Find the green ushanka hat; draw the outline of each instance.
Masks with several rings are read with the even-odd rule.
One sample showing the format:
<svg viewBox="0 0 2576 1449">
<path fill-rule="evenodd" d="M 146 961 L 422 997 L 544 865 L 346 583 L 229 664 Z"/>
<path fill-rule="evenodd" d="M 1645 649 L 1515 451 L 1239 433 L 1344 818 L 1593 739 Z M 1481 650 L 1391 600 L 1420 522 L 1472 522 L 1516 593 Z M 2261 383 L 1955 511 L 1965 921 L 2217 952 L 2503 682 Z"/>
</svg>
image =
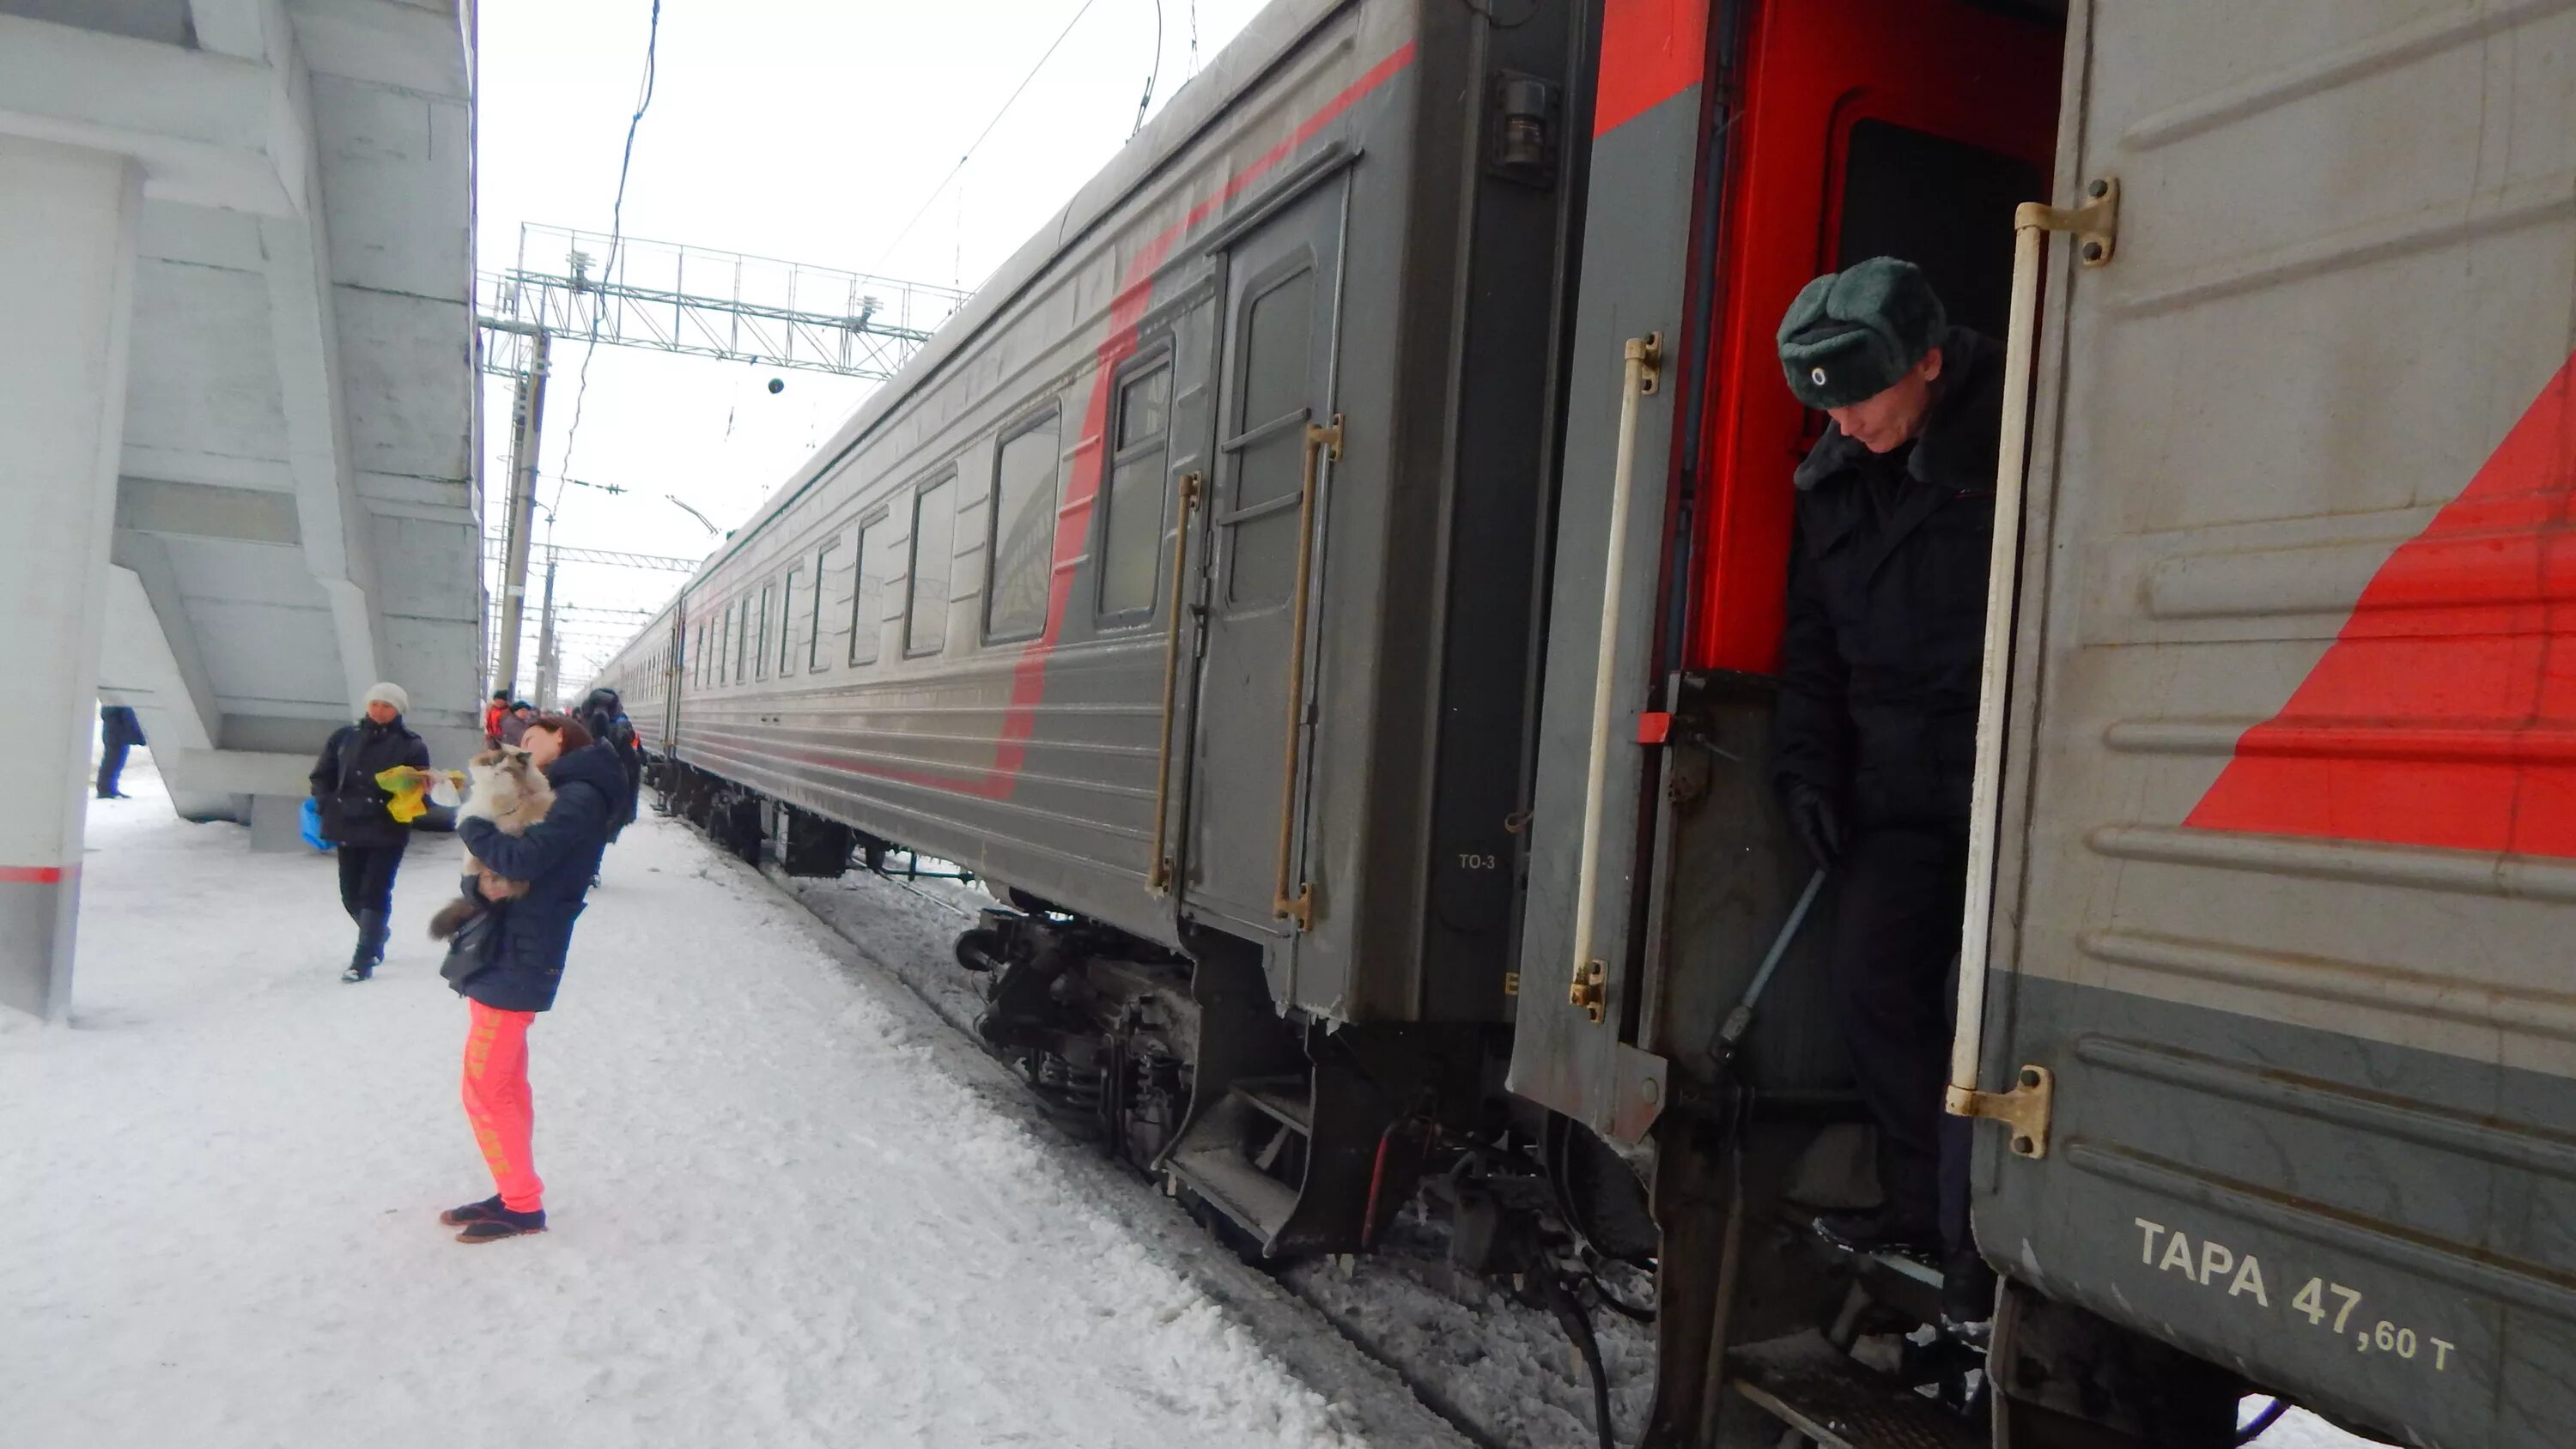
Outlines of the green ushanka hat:
<svg viewBox="0 0 2576 1449">
<path fill-rule="evenodd" d="M 1780 324 L 1776 342 L 1788 386 L 1804 405 L 1821 410 L 1853 405 L 1890 388 L 1937 343 L 1947 325 L 1943 306 L 1919 268 L 1903 260 L 1880 256 L 1811 280 L 1798 294 Z"/>
</svg>

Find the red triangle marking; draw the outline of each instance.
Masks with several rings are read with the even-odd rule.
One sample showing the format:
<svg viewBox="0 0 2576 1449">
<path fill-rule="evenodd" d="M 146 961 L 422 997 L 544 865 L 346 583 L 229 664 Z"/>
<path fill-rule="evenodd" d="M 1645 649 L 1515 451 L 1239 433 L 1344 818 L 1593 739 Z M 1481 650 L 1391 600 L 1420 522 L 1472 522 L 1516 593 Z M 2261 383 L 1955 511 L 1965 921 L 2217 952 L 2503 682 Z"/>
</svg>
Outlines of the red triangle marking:
<svg viewBox="0 0 2576 1449">
<path fill-rule="evenodd" d="M 2344 629 L 2278 715 L 2241 735 L 2233 758 L 2184 823 L 2191 827 L 2576 858 L 2576 358 L 2569 359 L 2458 497 L 2388 559 L 2364 591 Z"/>
</svg>

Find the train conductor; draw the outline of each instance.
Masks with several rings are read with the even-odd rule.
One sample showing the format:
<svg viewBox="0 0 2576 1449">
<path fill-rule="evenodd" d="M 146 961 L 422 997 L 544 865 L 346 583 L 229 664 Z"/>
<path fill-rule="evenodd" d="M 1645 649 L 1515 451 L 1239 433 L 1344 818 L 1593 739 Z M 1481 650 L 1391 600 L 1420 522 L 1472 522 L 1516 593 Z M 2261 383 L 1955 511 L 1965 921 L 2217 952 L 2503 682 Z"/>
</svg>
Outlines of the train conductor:
<svg viewBox="0 0 2576 1449">
<path fill-rule="evenodd" d="M 1775 732 L 1774 780 L 1800 839 L 1841 881 L 1828 967 L 1831 989 L 1859 1087 L 1876 1121 L 1883 1205 L 1876 1213 L 1820 1217 L 1817 1231 L 1851 1249 L 1941 1253 L 1952 1287 L 1944 1308 L 1992 1290 L 1967 1233 L 1967 1125 L 1941 1108 L 1952 1027 L 1951 969 L 1960 941 L 2002 391 L 2000 348 L 1988 338 L 1947 324 L 1943 304 L 1915 265 L 1882 256 L 1812 280 L 1790 306 L 1776 337 L 1787 384 L 1831 423 L 1794 475 L 1796 516 Z"/>
</svg>

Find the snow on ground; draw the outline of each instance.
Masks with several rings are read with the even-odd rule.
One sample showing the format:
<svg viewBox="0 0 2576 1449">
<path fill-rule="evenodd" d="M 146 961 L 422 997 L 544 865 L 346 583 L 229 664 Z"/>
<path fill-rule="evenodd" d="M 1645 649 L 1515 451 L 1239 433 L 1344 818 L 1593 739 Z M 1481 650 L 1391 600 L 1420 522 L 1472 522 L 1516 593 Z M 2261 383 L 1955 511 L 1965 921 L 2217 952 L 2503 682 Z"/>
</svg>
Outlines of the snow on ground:
<svg viewBox="0 0 2576 1449">
<path fill-rule="evenodd" d="M 13 1226 L 0 1271 L 0 1407 L 11 1446 L 547 1443 L 551 1445 L 1341 1445 L 1457 1442 L 1386 1376 L 1239 1264 L 1194 1262 L 1191 1238 L 1102 1205 L 1092 1170 L 1005 1102 L 1011 1083 L 898 988 L 849 971 L 807 919 L 689 833 L 649 817 L 614 850 L 579 930 L 560 1004 L 531 1031 L 538 1149 L 554 1231 L 541 1237 L 466 1248 L 433 1221 L 435 1210 L 491 1191 L 456 1099 L 464 1007 L 442 984 L 421 926 L 455 879 L 453 838 L 418 837 L 398 886 L 396 947 L 375 983 L 338 982 L 352 940 L 325 856 L 251 854 L 242 828 L 178 822 L 140 753 L 121 801 L 92 810 L 74 1014 L 67 1026 L 0 1026 L 0 1215 Z"/>
<path fill-rule="evenodd" d="M 122 800 L 92 807 L 74 1019 L 63 1027 L 0 1020 L 0 1213 L 14 1228 L 0 1279 L 0 1406 L 10 1446 L 458 1445 L 502 1439 L 565 1445 L 1461 1445 L 1463 1441 L 1275 1282 L 1233 1260 L 1139 1179 L 1066 1142 L 1007 1074 L 957 1033 L 980 1003 L 947 949 L 982 893 L 952 884 L 788 883 L 843 934 L 828 936 L 740 865 L 650 814 L 613 853 L 578 935 L 561 1005 L 530 1034 L 551 1234 L 472 1249 L 451 1242 L 433 1212 L 490 1191 L 454 1089 L 464 1018 L 419 930 L 455 876 L 453 838 L 417 837 L 397 895 L 397 944 L 377 982 L 339 984 L 351 939 L 325 856 L 250 854 L 243 829 L 175 821 L 145 752 L 136 752 Z M 1378 1259 L 1292 1268 L 1287 1283 L 1498 1445 L 1588 1444 L 1589 1391 L 1552 1321 L 1404 1244 Z M 1619 1421 L 1634 1426 L 1652 1389 L 1646 1336 L 1603 1315 Z M 2345 1449 L 2360 1442 L 2298 1416 L 2262 1440 L 2267 1449 Z"/>
<path fill-rule="evenodd" d="M 1498 1449 L 1545 1449 L 1593 1443 L 1591 1381 L 1554 1316 L 1506 1296 L 1500 1285 L 1450 1268 L 1440 1236 L 1416 1230 L 1409 1210 L 1378 1254 L 1346 1263 L 1317 1259 L 1282 1265 L 1280 1278 L 1345 1336 L 1402 1369 L 1410 1386 Z M 962 1033 L 970 1034 L 983 1004 L 979 977 L 954 963 L 952 940 L 991 899 L 978 888 L 940 881 L 893 882 L 854 872 L 838 880 L 798 880 L 773 872 L 772 879 L 823 920 L 845 933 L 873 963 L 911 987 Z M 1654 1348 L 1650 1329 L 1602 1312 L 1595 1315 L 1612 1389 L 1613 1417 L 1623 1443 L 1634 1443 L 1652 1401 Z M 1114 1169 L 1105 1172 L 1100 1191 L 1178 1217 L 1143 1179 Z"/>
</svg>

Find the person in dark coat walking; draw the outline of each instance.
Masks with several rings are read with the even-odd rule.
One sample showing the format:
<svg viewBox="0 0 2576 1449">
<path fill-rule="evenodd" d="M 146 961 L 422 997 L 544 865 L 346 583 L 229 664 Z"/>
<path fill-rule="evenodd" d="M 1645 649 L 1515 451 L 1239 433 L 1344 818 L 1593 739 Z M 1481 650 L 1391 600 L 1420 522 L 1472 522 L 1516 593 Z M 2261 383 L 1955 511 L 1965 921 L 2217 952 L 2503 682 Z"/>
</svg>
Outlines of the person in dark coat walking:
<svg viewBox="0 0 2576 1449">
<path fill-rule="evenodd" d="M 1913 264 L 1880 257 L 1810 282 L 1790 308 L 1776 339 L 1790 390 L 1833 422 L 1794 475 L 1797 496 L 1787 624 L 1775 721 L 1774 777 L 1792 824 L 1817 859 L 1840 875 L 1840 902 L 1828 969 L 1851 1062 L 1877 1124 L 1884 1205 L 1876 1214 L 1819 1218 L 1818 1230 L 1852 1248 L 1941 1250 L 1972 1296 L 1981 1273 L 1967 1227 L 1967 1124 L 1942 1112 L 1955 1001 L 1951 973 L 1960 942 L 2001 412 L 2001 349 L 1979 334 L 1946 325 L 1942 303 Z"/>
<path fill-rule="evenodd" d="M 505 879 L 528 884 L 526 895 L 485 905 L 493 917 L 489 931 L 461 932 L 452 950 L 481 953 L 479 959 L 447 973 L 471 1008 L 462 1090 L 467 1114 L 498 1191 L 493 1197 L 442 1212 L 440 1222 L 460 1228 L 459 1242 L 478 1243 L 545 1230 L 543 1186 L 532 1164 L 533 1107 L 526 1077 L 526 1034 L 537 1013 L 551 1009 L 565 966 L 570 940 L 612 828 L 626 808 L 626 776 L 612 748 L 594 741 L 578 720 L 546 713 L 529 725 L 520 742 L 554 787 L 554 799 L 544 819 L 514 838 L 487 820 L 468 816 L 457 831 L 476 859 Z M 468 874 L 462 888 L 478 891 L 479 876 Z"/>
<path fill-rule="evenodd" d="M 312 795 L 319 803 L 323 836 L 336 844 L 342 903 L 359 930 L 357 945 L 341 980 L 349 983 L 366 982 L 382 960 L 389 933 L 391 893 L 410 835 L 409 824 L 395 820 L 387 808 L 392 795 L 375 780 L 380 771 L 404 765 L 426 770 L 431 762 L 426 743 L 403 724 L 408 694 L 394 683 L 378 683 L 367 692 L 364 718 L 333 733 L 310 775 Z"/>
<path fill-rule="evenodd" d="M 621 817 L 612 826 L 609 839 L 613 842 L 637 817 L 644 766 L 643 752 L 617 690 L 603 686 L 595 689 L 583 700 L 577 714 L 595 741 L 608 746 L 617 757 L 624 772 L 628 790 L 626 807 Z"/>
<path fill-rule="evenodd" d="M 119 799 L 127 798 L 119 788 L 122 768 L 132 747 L 145 745 L 146 741 L 134 709 L 123 705 L 102 705 L 101 710 L 102 740 L 103 750 L 95 781 L 96 798 Z"/>
</svg>

